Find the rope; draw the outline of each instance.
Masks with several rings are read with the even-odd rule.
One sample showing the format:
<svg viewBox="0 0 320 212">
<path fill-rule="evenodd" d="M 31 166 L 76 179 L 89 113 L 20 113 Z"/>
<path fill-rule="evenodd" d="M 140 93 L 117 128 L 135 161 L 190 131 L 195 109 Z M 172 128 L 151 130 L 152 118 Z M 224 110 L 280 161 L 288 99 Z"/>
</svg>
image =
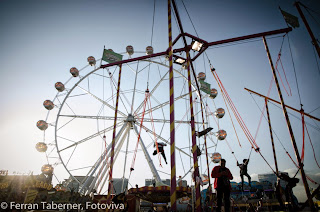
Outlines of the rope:
<svg viewBox="0 0 320 212">
<path fill-rule="evenodd" d="M 252 146 L 248 159 L 250 159 L 252 151 L 254 148 Z"/>
<path fill-rule="evenodd" d="M 291 97 L 292 95 L 291 88 L 287 79 L 285 71 L 283 66 L 282 61 L 283 60 L 279 59 L 281 65 L 285 78 L 286 81 L 289 88 L 290 94 Z"/>
<path fill-rule="evenodd" d="M 317 57 L 315 48 L 313 48 L 313 50 L 316 62 L 318 71 L 320 75 L 320 69 L 318 59 Z"/>
<path fill-rule="evenodd" d="M 183 0 L 181 1 L 185 9 L 191 23 L 194 29 L 197 36 L 199 37 L 199 36 L 195 27 L 192 20 L 186 7 Z"/>
<path fill-rule="evenodd" d="M 226 142 L 232 154 L 237 162 L 238 162 L 238 160 L 235 155 L 232 149 L 227 140 L 226 141 Z"/>
<path fill-rule="evenodd" d="M 280 61 L 282 49 L 284 41 L 284 38 L 286 34 L 283 37 L 281 45 L 279 51 L 277 60 L 275 65 L 275 69 L 277 70 L 283 86 L 288 95 L 289 95 L 284 85 L 280 74 L 277 68 L 278 66 L 279 61 Z M 261 124 L 262 120 L 262 118 L 264 115 L 264 113 L 266 108 L 266 104 L 265 104 L 261 113 L 260 119 L 259 122 L 255 135 L 254 139 L 256 140 Z M 271 90 L 273 83 L 274 80 L 272 76 L 272 78 L 270 82 L 268 93 L 267 92 L 267 97 L 271 96 L 270 95 Z M 291 93 L 291 89 L 290 87 L 290 91 Z"/>
<path fill-rule="evenodd" d="M 113 90 L 112 79 L 112 75 L 110 71 L 108 69 L 110 80 L 110 85 L 112 93 L 112 97 L 113 97 L 114 95 Z M 112 98 L 112 99 L 113 103 L 113 107 L 114 105 L 114 98 Z"/>
<path fill-rule="evenodd" d="M 304 5 L 305 4 L 300 3 L 300 5 L 302 5 L 313 19 L 320 27 L 320 24 L 314 17 L 310 12 L 311 11 L 317 13 L 318 15 L 320 14 L 315 11 L 311 9 Z"/>
<path fill-rule="evenodd" d="M 150 97 L 150 96 L 148 93 L 149 104 L 148 106 L 150 111 L 149 115 L 151 119 L 151 123 L 154 137 L 156 146 L 158 156 L 160 164 L 160 167 L 162 167 L 161 160 L 161 156 L 159 153 L 158 155 L 159 151 L 157 139 L 157 136 L 156 136 L 154 124 L 153 120 L 152 109 Z"/>
<path fill-rule="evenodd" d="M 154 0 L 153 16 L 152 27 L 151 40 L 151 47 L 153 43 L 153 39 L 154 25 L 155 11 L 155 5 L 156 1 Z"/>
<path fill-rule="evenodd" d="M 145 96 L 143 110 L 142 117 L 140 123 L 140 127 L 137 143 L 136 142 L 136 147 L 134 153 L 133 159 L 130 170 L 130 176 L 131 174 L 131 173 L 134 169 L 135 161 L 138 148 L 138 146 L 140 139 L 142 127 L 143 122 L 145 113 L 146 105 L 148 97 L 148 93 L 146 91 Z"/>
<path fill-rule="evenodd" d="M 263 110 L 261 112 L 259 123 L 256 131 L 254 139 L 256 139 L 259 131 L 262 120 L 262 117 L 264 117 L 264 113 L 266 108 L 266 104 L 264 104 Z M 267 92 L 267 97 L 271 96 L 270 95 L 271 90 L 273 83 L 273 79 L 274 81 L 273 77 L 270 82 L 268 93 Z"/>
<path fill-rule="evenodd" d="M 227 98 L 225 99 L 227 100 L 229 105 L 233 112 L 238 122 L 245 134 L 248 139 L 248 140 L 252 147 L 256 146 L 255 150 L 256 149 L 258 149 L 258 145 L 257 145 L 252 137 L 252 136 L 249 131 L 245 125 L 243 120 L 242 119 L 240 115 L 236 109 L 232 101 L 223 85 L 216 72 L 215 73 L 213 68 L 212 70 L 212 73 L 217 82 L 222 93 L 223 98 Z"/>
<path fill-rule="evenodd" d="M 300 105 L 302 104 L 301 99 L 300 91 L 299 88 L 297 78 L 295 66 L 292 53 L 290 42 L 289 35 L 288 33 L 287 39 L 288 37 L 288 41 L 290 53 L 293 66 L 295 77 L 297 88 L 299 98 L 300 104 Z"/>
<path fill-rule="evenodd" d="M 301 113 L 302 121 L 302 142 L 303 140 L 302 145 L 301 161 L 303 164 L 304 160 L 305 146 L 305 126 L 304 115 L 305 114 Z M 303 112 L 302 105 L 301 107 L 301 112 Z"/>
<path fill-rule="evenodd" d="M 317 166 L 320 168 L 319 164 L 316 158 L 315 151 L 312 143 L 311 138 L 308 131 L 306 124 L 305 123 L 305 128 L 308 136 L 309 138 L 310 143 L 313 151 L 313 153 Z"/>
<path fill-rule="evenodd" d="M 231 98 L 230 100 L 230 96 L 228 100 L 228 98 L 227 93 L 224 87 L 216 72 L 212 71 L 213 75 L 217 81 L 220 88 L 223 95 L 225 95 L 226 95 L 227 99 L 229 102 L 229 104 L 235 115 L 238 121 L 245 133 L 247 137 L 250 144 L 251 144 L 252 148 L 254 148 L 254 144 L 256 146 L 255 151 L 258 152 L 263 159 L 274 173 L 276 173 L 268 162 L 265 158 L 260 151 L 260 149 L 256 143 L 253 139 L 250 133 L 242 119 L 238 111 L 236 110 L 234 105 L 233 104 Z M 224 94 L 224 93 L 223 90 L 226 92 L 226 94 Z M 224 89 L 222 90 L 221 88 L 223 88 Z M 230 104 L 231 102 L 231 106 Z M 240 123 L 239 121 L 240 119 Z M 238 116 L 240 117 L 237 117 Z M 253 140 L 250 140 L 251 139 Z"/>
</svg>

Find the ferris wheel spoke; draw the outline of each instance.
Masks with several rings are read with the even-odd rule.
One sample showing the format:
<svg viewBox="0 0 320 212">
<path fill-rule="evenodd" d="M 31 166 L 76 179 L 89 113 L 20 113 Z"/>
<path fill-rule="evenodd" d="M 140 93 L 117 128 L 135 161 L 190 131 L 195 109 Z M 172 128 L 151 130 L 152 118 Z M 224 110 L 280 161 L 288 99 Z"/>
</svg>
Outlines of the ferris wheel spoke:
<svg viewBox="0 0 320 212">
<path fill-rule="evenodd" d="M 60 150 L 58 150 L 59 153 L 74 146 L 85 142 L 94 138 L 107 132 L 112 130 L 114 126 L 109 126 L 111 127 L 105 128 L 105 129 L 91 135 L 79 141 L 75 142 L 75 143 Z M 116 127 L 120 126 L 125 122 L 123 121 L 119 122 L 116 126 Z"/>
<path fill-rule="evenodd" d="M 157 183 L 161 182 L 161 179 L 157 171 L 149 154 L 148 153 L 143 141 L 143 140 L 140 136 L 139 138 L 139 133 L 137 129 L 137 126 L 136 125 L 132 126 L 134 127 L 134 131 L 138 139 L 140 138 L 140 139 L 139 143 L 142 149 L 147 161 L 154 178 Z"/>
<path fill-rule="evenodd" d="M 75 119 L 76 118 L 72 118 L 72 119 L 68 121 L 68 122 L 64 124 L 56 130 L 59 131 L 59 130 L 67 125 Z"/>
<path fill-rule="evenodd" d="M 133 113 L 134 103 L 136 90 L 137 76 L 138 74 L 139 60 L 137 64 L 137 69 L 135 73 L 135 77 L 134 86 L 132 98 L 131 109 L 131 115 Z"/>
<path fill-rule="evenodd" d="M 113 120 L 116 118 L 112 116 L 93 116 L 77 115 L 58 115 L 61 117 L 66 117 L 79 118 L 90 119 L 105 120 Z M 122 121 L 127 119 L 127 117 L 117 117 L 117 119 Z"/>
<path fill-rule="evenodd" d="M 111 109 L 115 111 L 116 110 L 113 106 L 109 104 L 105 101 L 96 96 L 90 92 L 86 90 L 78 85 L 76 86 L 79 88 L 90 95 L 94 98 L 96 99 Z M 124 113 L 119 110 L 118 109 L 118 113 L 119 113 L 124 116 L 126 116 L 125 113 Z"/>
<path fill-rule="evenodd" d="M 90 168 L 92 168 L 92 166 L 85 166 L 87 167 L 82 167 L 74 169 L 70 169 L 69 171 L 71 172 L 85 169 Z"/>
<path fill-rule="evenodd" d="M 161 108 L 162 108 L 170 103 L 170 101 L 166 101 L 168 102 L 165 102 L 154 107 L 145 111 L 145 114 L 147 114 L 151 112 L 152 110 L 152 112 Z M 175 98 L 174 101 L 176 101 L 187 96 L 188 95 L 190 94 L 188 93 L 185 94 Z M 138 114 L 140 116 L 141 114 L 142 113 Z M 196 91 L 195 89 L 193 92 Z"/>
<path fill-rule="evenodd" d="M 90 180 L 98 169 L 100 166 L 100 171 L 101 169 L 100 164 L 101 166 L 101 163 L 104 168 L 106 164 L 109 164 L 107 160 L 109 159 L 111 152 L 112 141 L 108 146 L 106 150 L 107 151 L 104 151 L 98 159 L 95 164 L 90 170 L 87 174 L 85 178 L 81 181 L 81 187 L 80 192 L 81 192 L 87 188 L 91 187 L 92 183 Z M 125 123 L 119 131 L 115 138 L 115 145 L 119 144 L 117 142 L 125 129 L 128 128 L 126 123 Z M 83 192 L 87 192 L 88 188 L 86 191 Z M 90 184 L 90 185 L 87 184 L 91 183 Z M 113 129 L 113 126 L 112 127 Z"/>
<path fill-rule="evenodd" d="M 123 189 L 124 183 L 124 182 L 126 170 L 127 157 L 128 151 L 129 142 L 130 134 L 130 129 L 128 132 L 127 138 L 127 142 L 125 154 L 124 167 L 123 175 L 122 179 L 123 177 L 121 192 L 124 192 L 124 187 Z"/>
<path fill-rule="evenodd" d="M 72 109 L 66 101 L 65 103 L 69 109 L 70 109 L 73 114 L 76 114 Z M 56 99 L 59 101 L 60 107 L 62 105 L 61 100 L 60 102 L 59 98 Z"/>
<path fill-rule="evenodd" d="M 137 74 L 138 71 L 133 69 L 128 63 L 124 63 L 130 68 L 128 69 L 131 69 L 134 74 Z M 139 64 L 139 61 L 138 62 Z"/>
<path fill-rule="evenodd" d="M 70 139 L 68 139 L 66 138 L 61 136 L 57 136 L 57 138 L 60 138 L 64 140 L 69 141 L 73 143 L 75 143 L 77 142 Z"/>
<path fill-rule="evenodd" d="M 66 164 L 66 168 L 67 167 L 70 161 L 70 160 L 72 157 L 77 147 L 77 145 L 76 145 L 69 158 Z"/>
<path fill-rule="evenodd" d="M 100 168 L 99 173 L 100 176 L 95 178 L 95 179 L 91 184 L 89 190 L 90 192 L 94 187 L 97 191 L 98 188 L 97 188 L 103 179 L 105 179 L 102 184 L 101 188 L 103 188 L 108 177 L 108 175 L 106 175 L 107 171 L 110 167 L 110 160 L 109 162 L 105 160 Z M 115 155 L 113 163 L 114 164 L 119 154 L 121 148 L 122 148 L 124 141 L 127 136 L 128 132 L 130 129 L 127 124 L 126 126 L 126 130 L 123 135 L 119 132 L 118 136 L 117 134 L 117 139 L 119 139 L 122 135 L 122 137 L 115 151 Z M 111 153 L 111 152 L 108 153 L 110 154 L 106 157 L 109 158 Z M 99 178 L 98 184 L 96 183 L 98 179 Z"/>
<path fill-rule="evenodd" d="M 147 122 L 151 122 L 166 123 L 170 123 L 170 120 L 162 119 L 152 119 L 144 118 L 144 120 L 142 121 Z M 173 122 L 178 123 L 190 124 L 190 121 L 176 120 Z M 202 124 L 202 122 L 194 122 L 197 124 Z M 207 122 L 204 123 L 207 124 Z"/>
<path fill-rule="evenodd" d="M 147 131 L 146 132 L 154 134 L 157 138 L 163 141 L 169 145 L 171 144 L 167 141 L 170 139 L 165 139 L 161 136 L 157 134 L 158 133 L 152 131 L 152 130 L 148 128 L 144 125 L 143 124 L 141 125 L 141 122 L 140 124 L 138 120 L 136 123 L 136 125 L 140 126 L 142 126 L 143 129 Z M 193 157 L 178 147 L 175 147 L 177 150 L 183 153 L 189 157 Z"/>
<path fill-rule="evenodd" d="M 166 72 L 162 78 L 160 80 L 151 91 L 150 94 L 151 97 L 152 95 L 155 91 L 160 85 L 164 80 L 166 76 L 169 72 L 170 71 Z M 141 103 L 137 108 L 135 111 L 135 113 L 138 113 L 143 106 L 144 102 L 141 102 Z"/>
<path fill-rule="evenodd" d="M 122 97 L 123 95 L 123 97 L 126 101 L 129 106 L 130 104 L 130 103 L 125 94 L 120 88 L 119 90 L 119 94 L 120 100 L 122 103 L 127 113 L 129 113 L 126 107 L 126 106 L 123 101 Z M 114 75 L 110 75 L 110 79 L 112 83 L 112 85 L 113 85 L 115 89 L 117 89 L 114 77 L 112 76 Z"/>
</svg>

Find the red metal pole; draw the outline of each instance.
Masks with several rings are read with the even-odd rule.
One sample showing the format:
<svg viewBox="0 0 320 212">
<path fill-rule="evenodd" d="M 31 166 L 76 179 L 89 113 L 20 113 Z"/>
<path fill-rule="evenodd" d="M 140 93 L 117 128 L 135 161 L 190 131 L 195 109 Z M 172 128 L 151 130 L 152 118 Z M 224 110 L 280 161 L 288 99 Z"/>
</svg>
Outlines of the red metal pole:
<svg viewBox="0 0 320 212">
<path fill-rule="evenodd" d="M 192 140 L 192 148 L 194 167 L 194 178 L 196 194 L 196 211 L 199 212 L 201 211 L 201 203 L 200 184 L 196 182 L 198 181 L 196 179 L 199 175 L 199 168 L 197 154 L 196 134 L 195 133 L 195 123 L 193 107 L 193 101 L 191 83 L 191 74 L 190 67 L 189 52 L 187 52 L 187 60 L 188 80 L 189 98 L 190 104 L 191 120 Z"/>
<path fill-rule="evenodd" d="M 171 211 L 175 211 L 177 210 L 176 201 L 176 176 L 175 155 L 175 127 L 174 118 L 175 120 L 174 111 L 174 85 L 173 68 L 173 64 L 172 57 L 173 59 L 172 42 L 172 37 L 171 6 L 171 2 L 172 1 L 168 0 L 168 24 L 169 46 L 168 50 L 169 56 L 169 79 L 170 93 L 169 91 L 170 97 L 170 142 L 171 164 L 171 184 L 170 193 Z"/>
<path fill-rule="evenodd" d="M 112 198 L 111 197 L 112 185 L 113 187 L 112 180 L 113 179 L 112 177 L 114 154 L 115 145 L 116 129 L 117 117 L 118 107 L 120 92 L 120 85 L 121 77 L 122 65 L 120 65 L 119 71 L 118 82 L 117 93 L 116 102 L 115 113 L 114 126 L 113 130 L 112 145 L 111 153 L 110 166 L 109 177 L 108 194 L 107 199 L 107 203 L 110 203 Z"/>
<path fill-rule="evenodd" d="M 275 163 L 276 172 L 277 176 L 279 174 L 277 160 L 275 149 L 273 135 L 271 124 L 271 122 L 268 106 L 268 100 L 265 98 L 266 111 L 267 113 L 269 128 L 270 134 L 272 146 L 274 159 Z"/>
<path fill-rule="evenodd" d="M 310 36 L 312 40 L 312 43 L 315 47 L 318 54 L 319 59 L 320 57 L 320 48 L 314 35 L 304 15 L 299 5 L 300 4 L 302 3 L 298 2 L 295 2 L 294 4 L 296 7 L 305 25 Z"/>
<path fill-rule="evenodd" d="M 222 44 L 234 42 L 244 40 L 256 38 L 264 36 L 276 35 L 277 34 L 286 33 L 293 30 L 290 28 L 291 27 L 287 28 L 276 30 L 260 33 L 244 36 L 217 41 L 208 43 L 207 47 L 218 45 L 222 45 Z M 149 55 L 147 55 L 135 58 L 131 58 L 126 60 L 119 61 L 112 63 L 101 65 L 100 68 L 105 68 L 126 63 L 134 62 L 140 60 L 148 59 L 160 56 L 166 55 L 168 54 L 168 50 L 165 51 Z M 173 53 L 178 53 L 187 51 L 185 50 L 187 49 L 191 49 L 191 45 L 187 45 L 186 47 L 175 49 L 173 49 Z M 191 60 L 193 61 L 199 56 L 202 50 Z"/>
</svg>

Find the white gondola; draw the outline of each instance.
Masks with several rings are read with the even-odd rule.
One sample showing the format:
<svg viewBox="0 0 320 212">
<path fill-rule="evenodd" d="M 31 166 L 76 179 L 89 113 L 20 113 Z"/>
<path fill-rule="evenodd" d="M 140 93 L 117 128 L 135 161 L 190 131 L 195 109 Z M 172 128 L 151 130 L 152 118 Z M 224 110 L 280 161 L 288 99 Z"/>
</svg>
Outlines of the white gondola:
<svg viewBox="0 0 320 212">
<path fill-rule="evenodd" d="M 200 72 L 200 74 L 199 72 L 197 78 L 200 80 L 205 80 L 206 78 L 206 74 L 204 72 Z"/>
<path fill-rule="evenodd" d="M 218 92 L 217 90 L 213 88 L 212 90 L 211 88 L 210 95 L 209 97 L 213 99 L 217 96 Z"/>
<path fill-rule="evenodd" d="M 217 152 L 215 152 L 211 155 L 211 159 L 213 163 L 219 163 L 221 159 L 221 154 Z"/>
<path fill-rule="evenodd" d="M 133 46 L 129 45 L 126 47 L 126 51 L 128 55 L 132 55 L 134 52 Z"/>
<path fill-rule="evenodd" d="M 46 100 L 43 102 L 43 106 L 48 110 L 52 110 L 54 107 L 54 103 L 50 100 Z"/>
<path fill-rule="evenodd" d="M 227 136 L 227 134 L 225 130 L 219 130 L 216 134 L 216 135 L 218 138 L 218 140 L 224 140 Z"/>
<path fill-rule="evenodd" d="M 149 55 L 153 54 L 153 47 L 151 46 L 147 46 L 146 49 L 146 54 Z"/>
<path fill-rule="evenodd" d="M 44 131 L 45 130 L 49 127 L 48 126 L 47 122 L 46 122 L 43 120 L 39 120 L 36 125 L 37 125 L 37 126 L 39 129 Z"/>
<path fill-rule="evenodd" d="M 87 59 L 87 60 L 89 64 L 89 65 L 94 66 L 96 63 L 96 61 L 94 57 L 93 56 L 89 56 Z"/>
<path fill-rule="evenodd" d="M 55 88 L 60 92 L 64 91 L 65 87 L 63 83 L 59 82 L 55 83 Z"/>
<path fill-rule="evenodd" d="M 79 70 L 77 68 L 73 67 L 70 69 L 71 76 L 72 75 L 74 77 L 78 77 L 79 75 Z"/>
<path fill-rule="evenodd" d="M 36 147 L 37 151 L 42 152 L 46 152 L 47 150 L 47 145 L 43 142 L 38 142 L 36 145 Z"/>
<path fill-rule="evenodd" d="M 53 168 L 50 164 L 46 164 L 42 166 L 41 171 L 43 174 L 49 175 L 53 173 Z"/>
<path fill-rule="evenodd" d="M 223 108 L 219 108 L 214 112 L 216 113 L 214 113 L 217 118 L 223 118 L 224 114 L 225 116 L 225 110 Z"/>
</svg>

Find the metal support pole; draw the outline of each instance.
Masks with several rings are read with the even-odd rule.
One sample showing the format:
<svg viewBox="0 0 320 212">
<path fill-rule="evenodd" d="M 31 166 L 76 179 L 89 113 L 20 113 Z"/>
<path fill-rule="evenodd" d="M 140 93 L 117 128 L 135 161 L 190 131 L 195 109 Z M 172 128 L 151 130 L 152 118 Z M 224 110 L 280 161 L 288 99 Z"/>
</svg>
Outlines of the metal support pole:
<svg viewBox="0 0 320 212">
<path fill-rule="evenodd" d="M 199 212 L 201 211 L 201 202 L 200 185 L 201 184 L 197 183 L 196 177 L 199 176 L 199 168 L 197 154 L 197 146 L 196 142 L 195 125 L 194 117 L 193 104 L 193 100 L 191 86 L 190 60 L 189 53 L 187 50 L 187 60 L 188 80 L 189 98 L 190 104 L 191 120 L 192 140 L 192 148 L 194 167 L 194 171 L 193 175 L 195 184 L 196 194 L 196 211 Z"/>
<path fill-rule="evenodd" d="M 291 125 L 287 112 L 282 95 L 276 73 L 269 50 L 265 37 L 263 35 L 263 40 L 268 57 L 271 68 L 278 92 L 279 98 L 280 98 L 281 104 L 286 121 L 288 129 L 290 134 L 292 145 L 293 145 L 297 161 L 298 161 L 299 166 L 301 175 L 305 190 L 309 203 L 310 208 L 313 212 L 315 210 L 314 208 L 314 204 L 312 200 L 308 184 L 305 174 L 303 166 L 303 164 L 301 161 L 300 155 L 296 144 L 295 139 Z"/>
<path fill-rule="evenodd" d="M 265 99 L 265 102 L 267 114 L 269 127 L 271 140 L 273 152 L 274 159 L 276 171 L 277 177 L 279 174 L 277 160 L 276 155 L 274 143 L 273 134 L 272 130 L 270 117 L 269 112 L 268 105 L 268 101 L 269 100 Z"/>
<path fill-rule="evenodd" d="M 110 166 L 109 177 L 108 194 L 107 199 L 107 203 L 110 203 L 112 198 L 111 197 L 111 193 L 113 185 L 112 180 L 113 163 L 114 157 L 115 142 L 116 134 L 116 128 L 118 107 L 120 92 L 121 73 L 122 69 L 122 63 L 119 67 L 119 72 L 117 90 L 116 104 L 115 113 L 114 126 L 113 133 L 112 144 L 111 153 Z"/>
<path fill-rule="evenodd" d="M 318 54 L 319 59 L 320 57 L 320 48 L 314 35 L 304 15 L 301 9 L 299 4 L 302 4 L 299 2 L 300 1 L 294 3 L 294 4 L 296 7 L 304 23 L 311 38 L 312 39 L 312 43 L 315 47 Z"/>
<path fill-rule="evenodd" d="M 174 118 L 175 120 L 174 111 L 174 87 L 173 66 L 173 60 L 172 35 L 172 31 L 171 10 L 171 0 L 168 0 L 168 32 L 169 46 L 168 50 L 169 60 L 169 79 L 170 93 L 169 91 L 170 99 L 170 143 L 171 165 L 171 182 L 170 195 L 171 211 L 175 211 L 177 210 L 176 203 L 176 176 L 175 155 L 175 127 Z"/>
<path fill-rule="evenodd" d="M 304 112 L 304 111 L 299 110 L 287 105 L 283 105 L 286 107 L 294 111 L 299 112 L 299 113 L 309 117 L 310 118 L 315 120 L 320 121 L 320 119 L 309 114 Z M 276 103 L 278 104 L 282 104 L 281 103 L 273 99 L 258 93 L 249 89 L 245 88 L 244 89 L 251 93 L 255 94 L 266 99 Z"/>
</svg>

